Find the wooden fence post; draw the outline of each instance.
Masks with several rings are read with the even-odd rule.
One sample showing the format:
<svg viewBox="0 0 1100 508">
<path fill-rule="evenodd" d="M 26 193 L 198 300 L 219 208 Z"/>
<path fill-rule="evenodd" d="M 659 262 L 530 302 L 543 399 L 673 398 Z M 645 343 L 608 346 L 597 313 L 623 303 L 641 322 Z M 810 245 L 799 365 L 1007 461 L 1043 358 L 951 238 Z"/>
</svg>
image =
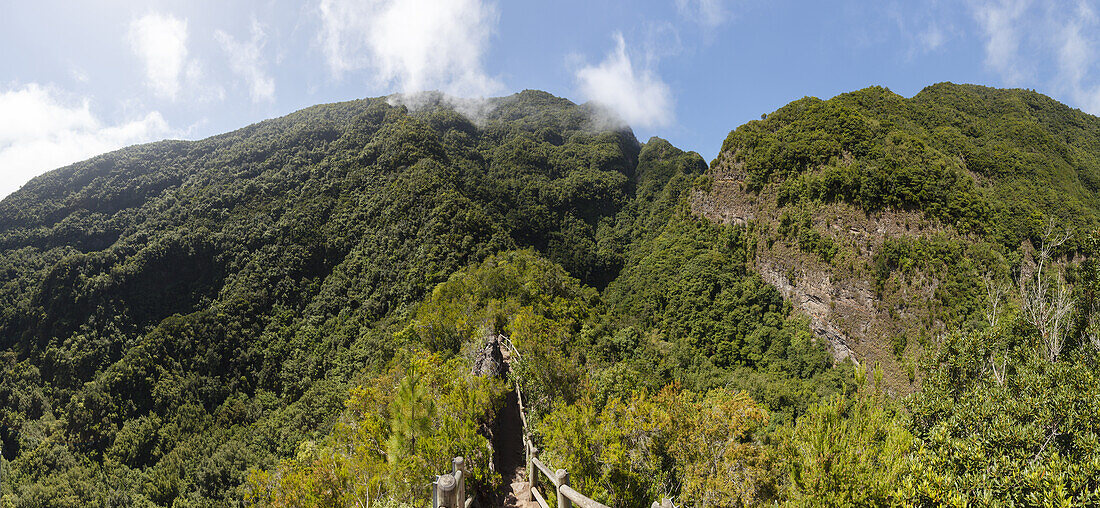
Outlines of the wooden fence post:
<svg viewBox="0 0 1100 508">
<path fill-rule="evenodd" d="M 456 498 L 457 502 L 454 508 L 464 508 L 466 499 L 465 490 L 465 483 L 464 458 L 460 456 L 453 459 L 453 475 L 458 478 L 456 489 Z"/>
<path fill-rule="evenodd" d="M 456 480 L 452 474 L 447 474 L 438 477 L 436 484 L 437 494 L 435 508 L 455 508 Z"/>
<path fill-rule="evenodd" d="M 524 440 L 527 451 L 527 463 L 526 467 L 529 481 L 529 485 L 532 490 L 535 488 L 537 480 L 537 472 L 534 465 L 533 460 L 536 451 L 529 438 L 525 437 Z"/>
<path fill-rule="evenodd" d="M 556 494 L 557 496 L 557 502 L 558 508 L 571 508 L 571 503 L 570 501 L 562 492 L 560 487 L 568 485 L 569 475 L 567 471 L 563 469 L 558 469 L 557 472 L 558 486 Z"/>
</svg>

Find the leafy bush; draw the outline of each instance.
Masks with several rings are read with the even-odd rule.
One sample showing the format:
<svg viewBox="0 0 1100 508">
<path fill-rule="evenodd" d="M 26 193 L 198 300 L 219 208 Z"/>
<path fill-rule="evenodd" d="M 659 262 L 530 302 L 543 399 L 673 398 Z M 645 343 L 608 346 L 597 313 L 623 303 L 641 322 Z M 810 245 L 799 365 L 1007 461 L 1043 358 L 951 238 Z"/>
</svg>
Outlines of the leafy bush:
<svg viewBox="0 0 1100 508">
<path fill-rule="evenodd" d="M 684 506 L 748 506 L 771 498 L 774 494 L 771 458 L 765 448 L 756 440 L 757 434 L 768 422 L 767 412 L 745 394 L 721 389 L 699 394 L 669 386 L 654 394 L 638 391 L 623 399 L 613 397 L 599 410 L 590 398 L 572 404 L 560 404 L 544 419 L 539 427 L 547 457 L 555 466 L 569 468 L 571 485 L 612 506 L 641 506 L 663 497 L 676 496 Z"/>
<path fill-rule="evenodd" d="M 1100 120 L 1033 92 L 943 83 L 927 87 L 909 100 L 878 86 L 840 95 L 827 101 L 808 97 L 791 103 L 759 121 L 751 121 L 731 132 L 723 143 L 722 152 L 744 172 L 749 191 L 758 191 L 771 183 L 777 187 L 780 206 L 808 200 L 848 202 L 869 211 L 889 208 L 919 210 L 926 215 L 967 233 L 977 233 L 1014 250 L 1025 239 L 1037 240 L 1043 226 L 1031 218 L 1050 214 L 1079 232 L 1095 229 L 1099 212 L 1100 138 L 1096 134 Z"/>
<path fill-rule="evenodd" d="M 999 502 L 1026 505 L 1091 505 L 1100 498 L 1100 424 L 1094 416 L 1100 411 L 1100 377 L 1096 374 L 1095 360 L 1084 358 L 1096 353 L 1082 349 L 1074 359 L 1051 363 L 1038 354 L 1034 336 L 1027 328 L 1015 327 L 975 333 L 957 333 L 947 337 L 922 390 L 912 400 L 913 432 L 923 443 L 916 457 L 918 465 L 909 481 L 910 501 L 922 505 L 964 505 Z M 1001 383 L 991 369 L 1000 364 L 1007 370 Z"/>
<path fill-rule="evenodd" d="M 488 440 L 479 433 L 479 426 L 489 422 L 502 402 L 507 387 L 503 382 L 471 375 L 469 364 L 461 358 L 444 359 L 436 354 L 412 353 L 409 358 L 398 359 L 390 371 L 352 390 L 343 417 L 330 434 L 320 442 L 302 441 L 294 458 L 281 461 L 272 471 L 254 470 L 249 476 L 248 501 L 258 506 L 333 506 L 370 505 L 380 501 L 403 501 L 415 506 L 426 506 L 430 484 L 435 475 L 450 470 L 452 457 L 463 456 L 468 474 L 467 485 L 471 492 L 490 490 L 500 479 L 490 466 L 491 455 Z"/>
<path fill-rule="evenodd" d="M 855 397 L 835 396 L 811 407 L 797 422 L 792 429 L 777 436 L 789 472 L 783 494 L 793 506 L 883 506 L 900 504 L 905 497 L 899 487 L 909 474 L 909 458 L 918 444 L 899 416 L 884 407 L 890 405 L 884 398 L 864 396 Z"/>
</svg>

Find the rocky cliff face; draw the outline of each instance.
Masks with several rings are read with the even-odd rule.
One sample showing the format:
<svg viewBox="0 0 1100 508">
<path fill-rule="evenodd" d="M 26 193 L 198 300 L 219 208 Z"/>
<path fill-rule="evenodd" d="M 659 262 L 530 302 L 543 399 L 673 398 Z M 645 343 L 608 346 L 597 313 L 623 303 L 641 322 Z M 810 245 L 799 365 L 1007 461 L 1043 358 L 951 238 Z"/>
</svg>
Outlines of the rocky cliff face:
<svg viewBox="0 0 1100 508">
<path fill-rule="evenodd" d="M 869 214 L 843 203 L 819 203 L 784 206 L 779 202 L 776 186 L 768 186 L 756 193 L 745 191 L 745 177 L 733 153 L 723 153 L 711 169 L 712 182 L 708 190 L 695 190 L 691 198 L 692 213 L 719 223 L 750 226 L 756 233 L 757 242 L 752 265 L 765 281 L 777 287 L 799 312 L 806 316 L 815 335 L 827 341 L 836 361 L 850 360 L 870 367 L 882 365 L 887 387 L 896 392 L 910 392 L 916 385 L 914 365 L 923 345 L 936 338 L 944 328 L 934 298 L 939 282 L 933 275 L 916 270 L 908 274 L 895 273 L 879 282 L 874 259 L 888 239 L 927 237 L 933 235 L 958 235 L 953 229 L 926 219 L 916 212 L 885 211 Z"/>
</svg>

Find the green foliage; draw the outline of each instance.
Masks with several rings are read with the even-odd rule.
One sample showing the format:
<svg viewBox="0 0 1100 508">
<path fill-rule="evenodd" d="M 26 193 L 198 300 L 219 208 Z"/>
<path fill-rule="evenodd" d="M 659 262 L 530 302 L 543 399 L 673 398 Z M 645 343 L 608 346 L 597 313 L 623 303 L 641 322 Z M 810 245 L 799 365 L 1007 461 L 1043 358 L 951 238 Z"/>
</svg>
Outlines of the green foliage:
<svg viewBox="0 0 1100 508">
<path fill-rule="evenodd" d="M 661 221 L 705 165 L 701 158 L 655 138 L 642 147 L 628 130 L 594 131 L 594 110 L 537 91 L 493 100 L 477 126 L 440 97 L 413 111 L 380 98 L 319 106 L 196 142 L 165 142 L 128 148 L 42 175 L 0 203 L 0 338 L 0 446 L 14 473 L 7 478 L 14 505 L 58 496 L 80 504 L 105 499 L 104 489 L 79 487 L 104 483 L 158 504 L 231 504 L 241 499 L 245 469 L 295 455 L 299 441 L 319 441 L 330 432 L 355 380 L 381 372 L 408 339 L 442 351 L 458 351 L 462 334 L 483 323 L 451 321 L 447 333 L 402 334 L 420 301 L 456 271 L 506 249 L 529 248 L 565 267 L 551 275 L 576 277 L 599 288 L 616 277 L 625 262 L 629 243 Z M 557 333 L 562 339 L 539 346 L 550 356 L 587 314 L 596 291 L 584 288 L 581 308 L 548 310 L 553 326 L 528 315 L 518 328 Z M 537 303 L 517 297 L 516 306 L 498 310 L 523 312 Z M 49 454 L 34 453 L 45 442 L 52 443 Z"/>
<path fill-rule="evenodd" d="M 653 499 L 675 495 L 685 507 L 752 506 L 774 495 L 770 458 L 765 448 L 755 440 L 757 432 L 768 422 L 767 412 L 745 394 L 717 388 L 703 395 L 669 386 L 657 393 L 638 391 L 623 399 L 614 396 L 599 410 L 591 399 L 583 399 L 574 404 L 560 404 L 545 418 L 540 428 L 547 456 L 557 467 L 568 467 L 571 485 L 612 506 L 640 506 Z"/>
<path fill-rule="evenodd" d="M 1010 272 L 1012 258 L 1018 263 L 1018 257 L 1001 246 L 987 241 L 955 237 L 940 233 L 919 236 L 886 237 L 871 261 L 875 285 L 881 293 L 891 282 L 891 277 L 911 279 L 917 276 L 933 277 L 938 281 L 930 305 L 938 318 L 944 321 L 952 328 L 974 329 L 986 326 L 984 315 L 987 297 L 983 279 L 988 276 L 994 283 L 1004 283 Z"/>
<path fill-rule="evenodd" d="M 642 241 L 636 249 L 638 258 L 605 292 L 612 319 L 637 331 L 612 333 L 596 345 L 610 359 L 627 362 L 633 371 L 643 373 L 642 384 L 654 391 L 670 381 L 678 381 L 689 389 L 703 391 L 722 385 L 744 390 L 773 412 L 773 422 L 786 422 L 824 395 L 850 390 L 844 369 L 835 369 L 823 345 L 812 337 L 805 321 L 795 317 L 779 292 L 748 270 L 747 260 L 753 248 L 753 230 L 743 227 L 722 227 L 691 217 L 682 207 L 652 239 Z"/>
<path fill-rule="evenodd" d="M 789 432 L 781 432 L 778 437 L 785 462 L 789 470 L 783 495 L 793 506 L 881 506 L 902 504 L 903 497 L 898 487 L 908 473 L 909 457 L 917 443 L 899 416 L 883 406 L 891 405 L 885 398 L 862 395 L 854 398 L 836 396 L 813 406 Z"/>
<path fill-rule="evenodd" d="M 415 335 L 421 343 L 435 349 L 457 351 L 461 345 L 479 341 L 486 333 L 504 333 L 516 345 L 524 360 L 513 365 L 517 377 L 522 378 L 530 394 L 528 406 L 536 411 L 548 410 L 551 400 L 573 400 L 577 395 L 583 374 L 581 352 L 577 347 L 578 336 L 584 324 L 592 319 L 599 303 L 596 290 L 582 285 L 559 266 L 529 251 L 511 251 L 492 256 L 481 263 L 459 271 L 434 289 L 428 299 L 418 308 L 415 319 L 403 333 Z"/>
<path fill-rule="evenodd" d="M 634 326 L 615 327 L 609 323 L 645 316 L 634 310 L 605 309 L 595 291 L 569 276 L 561 267 L 527 250 L 500 253 L 458 272 L 432 290 L 405 328 L 394 335 L 398 343 L 434 347 L 446 354 L 477 348 L 486 333 L 504 332 L 515 343 L 521 355 L 511 361 L 511 378 L 523 388 L 529 423 L 544 451 L 540 458 L 570 471 L 573 485 L 587 494 L 617 506 L 632 506 L 673 494 L 691 506 L 744 506 L 775 498 L 777 477 L 772 455 L 761 441 L 770 422 L 767 410 L 744 393 L 728 388 L 710 388 L 698 393 L 673 386 L 651 391 L 645 386 L 656 378 L 638 373 L 659 358 L 652 354 L 653 339 Z M 798 343 L 784 346 L 792 355 L 774 351 L 769 374 L 756 373 L 763 364 L 730 366 L 715 374 L 731 383 L 739 376 L 749 375 L 747 382 L 766 394 L 783 394 L 771 400 L 789 420 L 799 404 L 815 402 L 817 394 L 844 388 L 844 372 L 831 369 L 819 345 L 813 345 L 803 321 L 789 320 L 785 325 Z M 439 402 L 418 388 L 417 375 L 407 373 L 402 381 L 394 381 L 396 394 L 380 416 L 351 413 L 347 425 L 369 431 L 376 448 L 388 455 L 384 466 L 415 477 L 430 469 L 421 457 L 429 451 L 411 451 L 429 430 L 427 416 Z M 305 468 L 284 466 L 252 476 L 266 505 L 327 503 L 309 492 L 343 492 L 350 488 L 319 481 L 316 469 Z M 404 491 L 411 500 L 417 493 L 378 483 L 379 496 L 391 498 Z M 736 298 L 723 304 L 726 312 L 751 313 L 751 307 Z M 742 270 L 726 276 L 729 283 L 740 283 L 749 276 Z M 685 340 L 679 345 L 682 362 L 692 345 Z M 647 334 L 660 333 L 662 322 L 649 326 Z M 712 251 L 708 248 L 688 255 L 696 258 Z M 651 259 L 642 261 L 639 268 L 651 269 Z M 389 425 L 376 423 L 388 413 Z M 695 379 L 716 385 L 698 373 Z M 409 460 L 412 470 L 397 467 Z M 334 477 L 355 476 L 337 471 Z M 772 300 L 785 313 L 781 300 Z M 689 225 L 695 219 L 679 218 Z"/>
<path fill-rule="evenodd" d="M 831 262 L 838 252 L 838 248 L 834 241 L 828 236 L 823 235 L 812 225 L 811 218 L 807 210 L 803 209 L 793 213 L 786 211 L 780 219 L 778 231 L 780 235 L 794 239 L 800 250 L 807 253 L 815 254 L 823 261 L 827 263 Z"/>
<path fill-rule="evenodd" d="M 941 83 L 926 88 L 909 100 L 878 86 L 840 95 L 827 101 L 807 97 L 789 104 L 761 120 L 749 122 L 729 134 L 721 149 L 739 162 L 751 192 L 771 183 L 778 184 L 780 205 L 810 200 L 849 202 L 868 211 L 890 208 L 913 209 L 967 233 L 982 234 L 1013 250 L 1025 239 L 1037 240 L 1043 224 L 1035 216 L 1054 216 L 1077 232 L 1094 229 L 1100 216 L 1100 157 L 1099 120 L 1033 92 Z"/>
<path fill-rule="evenodd" d="M 912 501 L 921 505 L 947 505 L 960 506 L 998 502 L 1032 506 L 1045 505 L 1092 505 L 1100 498 L 1100 427 L 1095 417 L 1100 408 L 1100 379 L 1096 372 L 1095 352 L 1085 348 L 1068 353 L 1069 359 L 1051 363 L 1038 353 L 1034 335 L 1024 327 L 993 329 L 985 332 L 954 334 L 946 338 L 922 391 L 912 400 L 913 432 L 923 443 L 916 457 L 918 466 L 907 483 Z M 1001 383 L 992 368 L 1003 365 L 1006 373 Z"/>
<path fill-rule="evenodd" d="M 373 505 L 377 502 L 403 501 L 413 506 L 426 506 L 428 488 L 435 474 L 450 470 L 452 457 L 464 456 L 468 488 L 473 492 L 490 490 L 500 476 L 490 469 L 489 442 L 479 432 L 479 426 L 486 424 L 502 402 L 507 388 L 503 382 L 471 375 L 469 363 L 460 358 L 444 359 L 438 355 L 411 353 L 409 357 L 397 359 L 390 371 L 352 390 L 343 418 L 321 442 L 302 441 L 294 458 L 281 461 L 272 471 L 253 470 L 249 477 L 248 501 L 258 506 L 332 506 Z"/>
<path fill-rule="evenodd" d="M 740 506 L 772 501 L 799 505 L 1098 504 L 1100 468 L 1097 290 L 1096 239 L 1079 233 L 1054 255 L 1082 254 L 1066 272 L 1077 306 L 1065 352 L 1053 362 L 1036 354 L 1042 333 L 1014 318 L 1011 296 L 1000 327 L 983 324 L 985 274 L 999 282 L 1021 273 L 1024 240 L 1036 242 L 1048 216 L 1078 232 L 1095 230 L 1100 214 L 1100 121 L 1031 92 L 940 84 L 906 100 L 882 88 L 796 102 L 730 133 L 716 166 L 744 173 L 747 191 L 777 193 L 780 236 L 825 263 L 841 265 L 851 252 L 813 222 L 810 210 L 824 202 L 847 202 L 865 211 L 912 209 L 957 231 L 885 239 L 869 270 L 881 292 L 910 277 L 931 277 L 937 284 L 929 304 L 947 333 L 921 374 L 922 390 L 900 405 L 879 393 L 883 371 L 874 369 L 872 395 L 864 371 L 837 365 L 780 293 L 752 270 L 761 225 L 722 226 L 692 216 L 689 194 L 720 185 L 701 158 L 654 137 L 642 146 L 629 130 L 598 131 L 590 109 L 534 90 L 495 100 L 475 125 L 437 95 L 415 110 L 380 99 L 319 106 L 205 140 L 135 146 L 43 175 L 0 203 L 0 443 L 6 462 L 2 506 L 231 506 L 246 501 L 263 506 L 425 505 L 428 482 L 458 454 L 468 459 L 470 490 L 489 490 L 502 480 L 489 468 L 490 446 L 483 433 L 508 386 L 469 375 L 468 354 L 488 332 L 506 333 L 520 350 L 509 374 L 527 393 L 531 424 L 551 463 L 569 469 L 582 491 L 617 505 L 643 505 L 669 494 L 686 506 Z M 892 347 L 900 358 L 913 337 L 897 335 Z"/>
<path fill-rule="evenodd" d="M 582 285 L 559 266 L 529 251 L 504 252 L 490 257 L 483 262 L 452 274 L 447 281 L 436 286 L 423 304 L 418 307 L 411 330 L 424 343 L 434 350 L 458 350 L 458 346 L 473 338 L 479 338 L 488 331 L 511 334 L 512 321 L 516 315 L 527 309 L 553 321 L 561 322 L 571 332 L 575 333 L 588 318 L 592 307 L 597 301 L 597 291 Z"/>
</svg>

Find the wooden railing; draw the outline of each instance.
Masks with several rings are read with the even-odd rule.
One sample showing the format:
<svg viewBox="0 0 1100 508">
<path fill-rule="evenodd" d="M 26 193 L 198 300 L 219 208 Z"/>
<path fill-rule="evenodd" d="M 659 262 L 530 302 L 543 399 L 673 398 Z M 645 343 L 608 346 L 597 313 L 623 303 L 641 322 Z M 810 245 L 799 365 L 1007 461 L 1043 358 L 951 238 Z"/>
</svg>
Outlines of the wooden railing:
<svg viewBox="0 0 1100 508">
<path fill-rule="evenodd" d="M 526 470 L 530 489 L 533 497 L 542 508 L 551 508 L 545 498 L 537 489 L 539 482 L 539 472 L 554 486 L 558 508 L 571 508 L 573 503 L 582 508 L 611 508 L 584 495 L 572 488 L 569 484 L 569 473 L 564 469 L 553 469 L 537 457 L 538 449 L 534 444 L 530 436 L 522 392 L 517 381 L 515 387 L 523 431 L 523 438 L 526 456 Z M 520 356 L 518 350 L 507 337 L 501 336 L 501 340 L 509 347 L 510 353 L 519 362 Z M 652 503 L 652 508 L 674 508 L 670 499 L 664 498 L 660 503 L 656 502 Z"/>
<path fill-rule="evenodd" d="M 527 479 L 532 497 L 542 508 L 550 508 L 548 501 L 538 489 L 540 472 L 554 488 L 557 508 L 571 508 L 574 503 L 581 508 L 611 508 L 578 492 L 569 485 L 569 473 L 564 469 L 553 469 L 537 457 L 538 450 L 531 439 L 521 389 L 517 381 L 515 387 L 519 412 L 523 430 L 523 441 L 525 450 Z M 455 457 L 454 462 L 454 473 L 441 476 L 433 484 L 433 508 L 470 508 L 473 498 L 465 499 L 463 463 L 462 457 Z M 510 349 L 509 354 L 517 361 L 521 361 L 518 350 L 507 337 L 501 335 L 500 340 Z M 654 501 L 651 508 L 675 508 L 669 498 L 665 498 L 659 503 Z M 464 503 L 461 507 L 457 502 L 464 499 Z"/>
<path fill-rule="evenodd" d="M 453 462 L 453 469 L 452 473 L 439 476 L 432 486 L 433 508 L 469 508 L 473 501 L 473 497 L 467 498 L 465 491 L 465 478 L 464 461 L 463 457 L 454 457 Z"/>
</svg>

